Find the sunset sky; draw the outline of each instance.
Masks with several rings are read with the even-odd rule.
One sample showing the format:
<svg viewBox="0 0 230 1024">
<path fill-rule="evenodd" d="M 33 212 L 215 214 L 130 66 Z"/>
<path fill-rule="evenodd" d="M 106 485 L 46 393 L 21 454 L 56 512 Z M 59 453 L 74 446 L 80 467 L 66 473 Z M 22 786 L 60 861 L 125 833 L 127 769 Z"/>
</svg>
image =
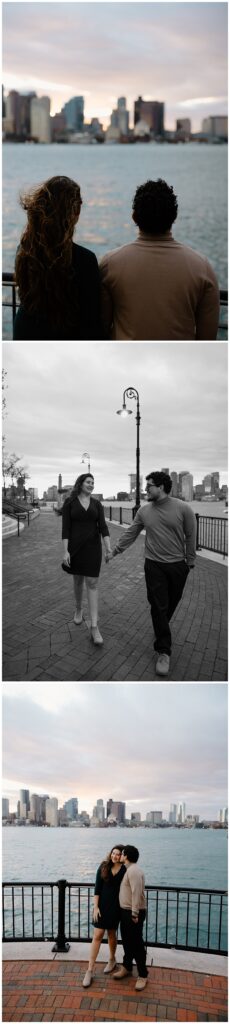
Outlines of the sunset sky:
<svg viewBox="0 0 230 1024">
<path fill-rule="evenodd" d="M 227 804 L 227 685 L 217 684 L 153 684 L 64 684 L 49 683 L 11 684 L 3 685 L 3 796 L 9 797 L 11 810 L 15 810 L 20 788 L 28 788 L 30 792 L 47 793 L 58 796 L 59 804 L 73 796 L 78 796 L 80 812 L 84 807 L 90 814 L 97 798 L 125 801 L 128 816 L 133 811 L 141 811 L 144 818 L 148 810 L 160 808 L 168 818 L 170 803 L 185 801 L 187 813 L 197 813 L 207 818 L 219 817 L 219 809 Z"/>
<path fill-rule="evenodd" d="M 72 95 L 83 95 L 85 99 L 85 120 L 97 115 L 106 128 L 110 120 L 110 114 L 119 96 L 126 96 L 132 127 L 134 100 L 141 94 L 143 98 L 165 101 L 165 128 L 175 128 L 175 119 L 182 116 L 191 117 L 193 130 L 199 130 L 203 116 L 227 113 L 227 3 L 217 2 L 160 2 L 89 2 L 82 3 L 70 2 L 3 3 L 3 81 L 6 92 L 13 88 L 21 92 L 37 91 L 38 96 L 47 94 L 52 98 L 51 113 L 55 114 Z"/>
<path fill-rule="evenodd" d="M 143 477 L 151 470 L 166 467 L 177 472 L 187 469 L 194 477 L 194 483 L 199 483 L 207 473 L 219 470 L 221 484 L 227 482 L 227 347 L 225 343 L 133 343 L 19 343 L 5 343 L 3 361 L 7 376 L 6 400 L 7 414 L 4 424 L 7 450 L 18 454 L 23 465 L 28 467 L 29 477 L 28 486 L 39 488 L 39 498 L 48 486 L 57 484 L 58 474 L 62 474 L 63 484 L 71 484 L 85 468 L 81 461 L 84 451 L 90 454 L 91 469 L 95 478 L 95 491 L 103 494 L 104 498 L 116 494 L 118 490 L 129 490 L 129 474 L 135 472 L 136 448 L 136 403 L 134 399 L 128 403 L 132 413 L 126 420 L 115 414 L 122 405 L 123 390 L 131 386 L 139 391 L 141 416 L 140 433 L 140 470 Z"/>
</svg>

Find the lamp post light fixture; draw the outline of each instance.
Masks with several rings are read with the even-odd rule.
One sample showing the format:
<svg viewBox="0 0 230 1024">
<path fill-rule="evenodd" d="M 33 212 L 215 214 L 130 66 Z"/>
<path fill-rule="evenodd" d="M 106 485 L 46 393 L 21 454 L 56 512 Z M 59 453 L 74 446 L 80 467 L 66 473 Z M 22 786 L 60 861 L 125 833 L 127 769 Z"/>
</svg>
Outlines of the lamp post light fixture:
<svg viewBox="0 0 230 1024">
<path fill-rule="evenodd" d="M 128 409 L 126 405 L 126 397 L 129 399 L 135 399 L 137 404 L 136 422 L 137 426 L 136 451 L 136 499 L 135 508 L 134 512 L 136 512 L 140 506 L 140 449 L 139 445 L 140 429 L 140 413 L 139 394 L 137 390 L 132 387 L 128 387 L 123 394 L 123 402 L 122 409 L 117 410 L 117 414 L 121 416 L 125 417 L 131 414 L 133 410 Z"/>
<path fill-rule="evenodd" d="M 82 457 L 81 462 L 84 463 L 86 458 L 88 459 L 88 472 L 90 475 L 91 470 L 90 469 L 90 457 L 89 453 L 85 452 L 82 455 Z"/>
</svg>

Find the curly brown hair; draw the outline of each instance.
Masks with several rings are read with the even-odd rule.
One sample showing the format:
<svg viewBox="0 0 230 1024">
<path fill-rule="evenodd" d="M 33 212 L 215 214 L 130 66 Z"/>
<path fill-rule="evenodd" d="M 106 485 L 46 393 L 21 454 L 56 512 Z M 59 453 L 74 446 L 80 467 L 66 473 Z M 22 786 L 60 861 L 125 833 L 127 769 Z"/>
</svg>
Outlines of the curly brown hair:
<svg viewBox="0 0 230 1024">
<path fill-rule="evenodd" d="M 111 862 L 111 857 L 113 850 L 119 850 L 122 854 L 123 850 L 123 846 L 121 845 L 115 845 L 101 864 L 100 866 L 101 876 L 103 880 L 107 881 L 109 877 L 112 861 Z"/>
<path fill-rule="evenodd" d="M 16 257 L 15 276 L 21 302 L 28 314 L 40 315 L 50 324 L 51 330 L 60 330 L 63 324 L 71 329 L 79 311 L 79 300 L 76 284 L 76 272 L 72 268 L 72 243 L 74 228 L 79 218 L 82 201 L 79 185 L 70 178 L 63 176 L 54 176 L 41 185 L 20 196 L 20 204 L 27 213 L 28 223 L 21 237 L 20 244 Z"/>
</svg>

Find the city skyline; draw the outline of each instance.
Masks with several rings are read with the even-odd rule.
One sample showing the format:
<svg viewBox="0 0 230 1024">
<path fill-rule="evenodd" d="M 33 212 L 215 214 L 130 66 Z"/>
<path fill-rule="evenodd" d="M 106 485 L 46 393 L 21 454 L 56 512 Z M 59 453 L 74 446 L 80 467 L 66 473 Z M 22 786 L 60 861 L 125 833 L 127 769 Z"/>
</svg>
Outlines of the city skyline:
<svg viewBox="0 0 230 1024">
<path fill-rule="evenodd" d="M 90 813 L 99 796 L 105 800 L 105 789 L 112 800 L 125 802 L 128 814 L 141 810 L 144 815 L 149 811 L 161 809 L 164 814 L 168 813 L 170 801 L 186 803 L 187 812 L 209 820 L 217 819 L 220 808 L 227 805 L 227 686 L 223 684 L 157 684 L 148 687 L 148 716 L 143 698 L 143 684 L 83 684 L 66 684 L 64 689 L 54 684 L 23 684 L 10 684 L 4 686 L 3 705 L 3 794 L 14 808 L 19 790 L 24 789 L 29 779 L 30 792 L 58 795 L 62 804 L 76 793 L 80 804 Z"/>
<path fill-rule="evenodd" d="M 218 342 L 209 347 L 208 361 L 206 343 L 174 343 L 155 343 L 154 349 L 147 343 L 85 344 L 23 344 L 19 347 L 4 343 L 4 367 L 7 372 L 5 393 L 7 410 L 3 431 L 6 436 L 6 450 L 17 454 L 30 475 L 27 486 L 37 488 L 40 497 L 48 486 L 56 485 L 61 472 L 63 486 L 70 485 L 83 470 L 82 457 L 84 452 L 89 452 L 91 470 L 95 479 L 95 492 L 103 494 L 105 498 L 127 488 L 130 473 L 135 473 L 136 427 L 136 402 L 132 399 L 128 403 L 133 415 L 124 420 L 115 414 L 122 405 L 123 391 L 129 386 L 137 387 L 140 395 L 141 425 L 140 429 L 141 473 L 144 484 L 146 474 L 165 465 L 177 473 L 186 470 L 194 475 L 194 485 L 209 473 L 219 470 L 221 485 L 227 483 L 227 353 L 225 344 Z"/>
<path fill-rule="evenodd" d="M 118 96 L 125 95 L 132 125 L 134 102 L 140 92 L 144 98 L 165 102 L 165 128 L 171 131 L 177 118 L 190 116 L 194 132 L 199 129 L 203 117 L 227 113 L 227 3 L 89 3 L 20 3 L 3 4 L 3 75 L 5 88 L 25 92 L 33 90 L 40 96 L 48 93 L 51 98 L 51 115 L 58 113 L 71 96 L 84 95 L 86 120 L 96 116 L 107 127 Z M 69 59 L 65 63 L 65 52 Z"/>
</svg>

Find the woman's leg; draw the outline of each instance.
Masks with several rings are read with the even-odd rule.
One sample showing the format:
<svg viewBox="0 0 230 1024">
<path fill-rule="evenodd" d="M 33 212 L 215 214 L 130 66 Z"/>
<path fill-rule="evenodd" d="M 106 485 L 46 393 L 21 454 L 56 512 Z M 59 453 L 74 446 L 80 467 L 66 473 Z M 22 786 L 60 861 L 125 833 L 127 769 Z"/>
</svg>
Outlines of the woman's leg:
<svg viewBox="0 0 230 1024">
<path fill-rule="evenodd" d="M 74 575 L 73 577 L 74 593 L 76 605 L 76 611 L 74 616 L 74 620 L 76 624 L 80 624 L 82 621 L 82 612 L 83 596 L 84 576 L 80 575 Z"/>
<path fill-rule="evenodd" d="M 83 987 L 87 988 L 91 985 L 93 968 L 99 952 L 100 947 L 104 934 L 104 929 L 95 928 L 94 931 L 91 947 L 88 968 L 84 977 L 83 982 Z"/>
<path fill-rule="evenodd" d="M 91 577 L 87 576 L 86 579 L 87 594 L 88 600 L 89 612 L 91 623 L 92 628 L 97 627 L 98 613 L 98 577 Z"/>
<path fill-rule="evenodd" d="M 99 952 L 100 947 L 104 934 L 104 929 L 95 928 L 94 931 L 91 947 L 89 959 L 89 970 L 92 971 Z"/>
</svg>

